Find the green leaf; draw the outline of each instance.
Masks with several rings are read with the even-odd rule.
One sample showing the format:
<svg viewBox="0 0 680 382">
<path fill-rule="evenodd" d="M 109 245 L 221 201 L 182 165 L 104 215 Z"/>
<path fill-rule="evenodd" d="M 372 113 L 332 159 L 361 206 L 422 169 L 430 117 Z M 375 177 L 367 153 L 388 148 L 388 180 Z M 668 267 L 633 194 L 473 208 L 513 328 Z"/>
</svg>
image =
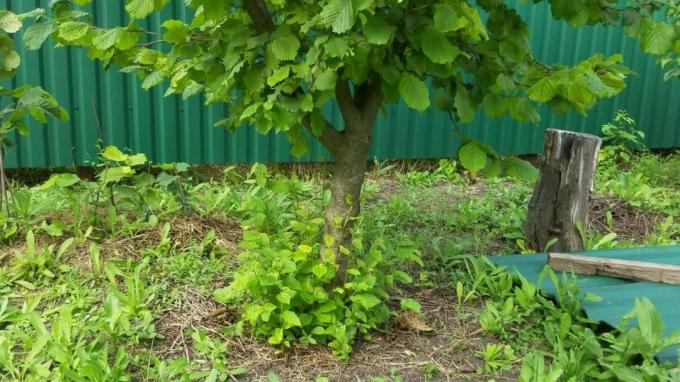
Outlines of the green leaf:
<svg viewBox="0 0 680 382">
<path fill-rule="evenodd" d="M 455 31 L 465 27 L 467 24 L 467 19 L 459 16 L 451 4 L 438 4 L 435 6 L 434 19 L 434 26 L 439 32 L 445 33 Z"/>
<path fill-rule="evenodd" d="M 653 305 L 650 300 L 646 298 L 636 299 L 634 312 L 638 322 L 638 327 L 643 337 L 649 340 L 657 340 L 662 337 L 664 325 L 658 311 Z"/>
<path fill-rule="evenodd" d="M 235 291 L 234 288 L 227 287 L 218 289 L 213 292 L 213 298 L 217 301 L 225 304 L 232 303 L 237 300 L 241 298 L 241 294 L 239 291 Z"/>
<path fill-rule="evenodd" d="M 282 304 L 290 305 L 291 299 L 295 296 L 296 292 L 289 288 L 284 288 L 276 297 L 278 301 Z"/>
<path fill-rule="evenodd" d="M 170 43 L 185 43 L 190 30 L 188 26 L 179 20 L 166 20 L 162 25 L 166 30 L 163 34 L 163 40 Z"/>
<path fill-rule="evenodd" d="M 479 145 L 475 142 L 469 142 L 460 148 L 458 155 L 462 166 L 467 170 L 474 174 L 485 168 L 487 163 L 487 154 L 485 150 Z"/>
<path fill-rule="evenodd" d="M 462 83 L 459 83 L 454 100 L 454 105 L 456 109 L 456 113 L 457 115 L 463 123 L 467 123 L 471 122 L 474 118 L 475 114 L 475 109 L 469 94 L 467 90 Z"/>
<path fill-rule="evenodd" d="M 23 41 L 26 48 L 30 50 L 36 50 L 40 48 L 44 42 L 56 29 L 55 23 L 51 21 L 48 21 L 35 24 L 28 27 L 25 31 L 23 37 Z"/>
<path fill-rule="evenodd" d="M 118 182 L 123 179 L 129 176 L 135 174 L 131 167 L 127 166 L 116 167 L 106 168 L 103 172 L 99 174 L 100 181 L 106 184 L 109 183 L 113 183 Z"/>
<path fill-rule="evenodd" d="M 105 159 L 116 162 L 122 162 L 127 160 L 129 156 L 125 154 L 121 151 L 115 146 L 110 145 L 105 148 L 102 152 L 102 157 Z"/>
<path fill-rule="evenodd" d="M 453 62 L 461 51 L 451 43 L 445 35 L 431 28 L 421 35 L 421 44 L 424 54 L 433 62 L 437 64 L 445 64 Z"/>
<path fill-rule="evenodd" d="M 4 30 L 7 33 L 15 33 L 21 28 L 22 24 L 20 20 L 17 15 L 12 12 L 5 10 L 0 10 L 0 29 Z"/>
<path fill-rule="evenodd" d="M 130 0 L 125 6 L 126 11 L 130 14 L 133 18 L 140 19 L 144 18 L 153 12 L 155 8 L 155 0 Z"/>
<path fill-rule="evenodd" d="M 559 88 L 558 84 L 555 80 L 548 76 L 543 78 L 538 81 L 528 89 L 527 94 L 530 99 L 537 102 L 544 103 L 548 102 L 556 96 Z"/>
<path fill-rule="evenodd" d="M 482 106 L 485 113 L 489 116 L 493 118 L 500 118 L 508 113 L 508 103 L 505 97 L 500 96 L 492 93 L 487 93 L 484 98 L 482 102 Z"/>
<path fill-rule="evenodd" d="M 283 66 L 285 67 L 281 67 L 277 68 L 267 80 L 267 84 L 272 87 L 289 77 L 290 71 L 290 66 Z"/>
<path fill-rule="evenodd" d="M 483 176 L 488 179 L 492 179 L 497 177 L 501 175 L 501 162 L 498 160 L 494 158 L 487 158 L 487 164 L 484 169 L 483 172 Z"/>
<path fill-rule="evenodd" d="M 346 54 L 349 48 L 347 41 L 343 38 L 339 38 L 335 37 L 330 39 L 325 45 L 325 49 L 327 53 L 330 57 L 344 57 Z"/>
<path fill-rule="evenodd" d="M 87 24 L 83 22 L 69 21 L 70 22 L 65 22 L 59 26 L 59 31 L 58 33 L 59 37 L 69 42 L 75 41 L 85 36 L 89 31 L 91 27 Z"/>
<path fill-rule="evenodd" d="M 400 302 L 400 306 L 402 310 L 408 310 L 412 311 L 416 313 L 421 313 L 422 311 L 422 306 L 417 300 L 410 298 L 405 298 L 407 299 L 402 299 Z"/>
<path fill-rule="evenodd" d="M 409 107 L 422 112 L 430 106 L 430 102 L 429 91 L 425 83 L 413 75 L 411 74 L 406 74 L 401 78 L 399 85 L 399 91 L 401 96 Z"/>
<path fill-rule="evenodd" d="M 673 26 L 662 22 L 649 21 L 645 24 L 641 34 L 641 45 L 643 50 L 649 54 L 658 55 L 665 55 L 672 47 L 674 34 L 675 34 Z"/>
<path fill-rule="evenodd" d="M 282 61 L 293 60 L 295 59 L 297 55 L 300 48 L 300 42 L 296 36 L 291 33 L 284 33 L 275 38 L 271 43 L 272 51 L 277 59 Z"/>
<path fill-rule="evenodd" d="M 142 33 L 134 31 L 123 30 L 122 35 L 120 39 L 116 45 L 116 48 L 123 50 L 127 50 L 135 46 L 136 43 L 143 37 Z"/>
<path fill-rule="evenodd" d="M 128 156 L 125 161 L 128 166 L 138 166 L 146 163 L 147 159 L 146 155 L 142 153 L 138 153 L 138 154 Z"/>
<path fill-rule="evenodd" d="M 273 272 L 271 273 L 265 274 L 258 277 L 258 280 L 261 286 L 271 286 L 275 285 L 279 282 L 278 275 L 278 274 Z"/>
<path fill-rule="evenodd" d="M 42 184 L 36 187 L 37 190 L 45 190 L 53 187 L 66 188 L 78 183 L 80 179 L 77 175 L 68 173 L 62 174 L 55 174 L 51 175 L 49 179 Z"/>
<path fill-rule="evenodd" d="M 359 294 L 355 295 L 350 298 L 353 302 L 359 304 L 365 309 L 371 309 L 376 306 L 380 304 L 380 301 L 375 295 L 363 293 L 365 294 Z"/>
<path fill-rule="evenodd" d="M 586 108 L 592 105 L 596 101 L 596 96 L 590 89 L 583 81 L 572 81 L 567 87 L 567 91 L 566 95 L 568 100 L 572 103 L 575 109 L 581 114 L 585 114 Z"/>
<path fill-rule="evenodd" d="M 512 99 L 509 103 L 510 116 L 514 119 L 521 122 L 525 122 L 538 123 L 540 120 L 540 116 L 537 111 L 529 101 L 527 98 L 521 97 Z"/>
<path fill-rule="evenodd" d="M 123 34 L 123 30 L 120 28 L 113 28 L 99 35 L 93 39 L 93 43 L 94 47 L 101 50 L 105 50 L 110 48 L 119 42 Z"/>
<path fill-rule="evenodd" d="M 390 24 L 383 19 L 378 17 L 369 17 L 366 22 L 364 26 L 364 33 L 369 43 L 377 45 L 383 45 L 389 42 L 389 41 L 396 30 L 396 27 Z"/>
<path fill-rule="evenodd" d="M 19 99 L 19 104 L 23 106 L 30 107 L 37 106 L 43 103 L 45 99 L 43 97 L 45 93 L 42 88 L 38 87 L 31 87 L 24 90 Z"/>
<path fill-rule="evenodd" d="M 338 76 L 336 71 L 330 69 L 326 69 L 317 75 L 314 81 L 314 87 L 319 90 L 329 90 L 334 89 L 337 81 Z"/>
<path fill-rule="evenodd" d="M 291 145 L 290 152 L 293 156 L 298 158 L 308 153 L 309 149 L 308 141 L 297 126 L 287 131 L 287 138 Z"/>
<path fill-rule="evenodd" d="M 293 327 L 300 327 L 301 323 L 299 318 L 297 314 L 291 311 L 284 311 L 281 317 L 284 328 L 285 329 L 289 329 Z"/>
<path fill-rule="evenodd" d="M 258 103 L 254 103 L 250 105 L 240 114 L 239 121 L 242 121 L 253 116 L 258 111 L 262 104 Z"/>
<path fill-rule="evenodd" d="M 320 15 L 320 17 L 322 24 L 332 27 L 333 32 L 340 34 L 345 33 L 353 27 L 356 19 L 356 15 L 352 0 L 331 0 L 323 9 Z"/>
<path fill-rule="evenodd" d="M 148 89 L 159 84 L 163 81 L 164 78 L 162 73 L 158 71 L 154 71 L 146 76 L 144 80 L 141 85 L 143 89 Z"/>
<path fill-rule="evenodd" d="M 256 325 L 259 318 L 261 314 L 264 310 L 262 306 L 261 305 L 253 304 L 254 305 L 249 305 L 246 309 L 243 315 L 244 318 L 253 325 Z M 223 302 L 225 301 L 223 301 L 218 299 L 218 301 Z M 223 300 L 224 300 L 224 297 L 220 296 Z"/>
<path fill-rule="evenodd" d="M 539 172 L 530 162 L 516 158 L 511 158 L 506 161 L 506 175 L 518 180 L 522 181 L 533 182 L 537 180 Z"/>
<path fill-rule="evenodd" d="M 273 335 L 269 337 L 268 342 L 269 344 L 273 345 L 277 345 L 282 343 L 283 341 L 283 329 L 281 328 L 276 328 Z"/>
<path fill-rule="evenodd" d="M 0 71 L 5 72 L 0 74 L 5 75 L 13 75 L 15 69 L 17 69 L 21 63 L 21 58 L 16 50 L 13 49 L 13 43 L 12 46 L 9 50 L 4 52 L 0 50 Z"/>
<path fill-rule="evenodd" d="M 311 270 L 314 275 L 318 278 L 321 279 L 325 276 L 328 271 L 328 269 L 323 263 L 319 262 L 313 266 Z"/>
<path fill-rule="evenodd" d="M 319 109 L 315 109 L 311 114 L 311 118 L 312 130 L 313 134 L 317 137 L 321 136 L 327 127 L 327 122 L 323 114 Z"/>
</svg>

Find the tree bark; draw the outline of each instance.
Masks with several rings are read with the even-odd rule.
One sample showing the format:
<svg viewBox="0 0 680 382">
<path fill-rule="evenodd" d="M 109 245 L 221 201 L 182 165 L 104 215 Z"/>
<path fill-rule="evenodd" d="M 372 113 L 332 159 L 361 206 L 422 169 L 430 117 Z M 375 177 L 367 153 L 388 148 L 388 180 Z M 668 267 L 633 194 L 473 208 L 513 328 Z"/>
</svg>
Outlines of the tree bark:
<svg viewBox="0 0 680 382">
<path fill-rule="evenodd" d="M 262 0 L 243 0 L 243 6 L 250 17 L 258 33 L 272 33 L 276 28 L 265 2 Z"/>
<path fill-rule="evenodd" d="M 361 190 L 364 182 L 371 139 L 370 132 L 372 125 L 361 126 L 365 134 L 358 134 L 353 137 L 347 137 L 340 150 L 336 150 L 334 167 L 331 175 L 330 184 L 331 199 L 329 204 L 326 208 L 325 215 L 324 237 L 322 241 L 322 255 L 327 259 L 334 257 L 338 267 L 337 272 L 338 281 L 344 280 L 349 260 L 349 256 L 340 250 L 341 246 L 351 251 L 351 230 L 361 211 L 360 204 Z M 328 238 L 332 238 L 330 245 L 326 244 Z"/>
<path fill-rule="evenodd" d="M 540 176 L 529 204 L 528 213 L 524 228 L 527 245 L 533 250 L 544 251 L 551 240 L 557 239 L 550 247 L 550 251 L 578 251 L 583 249 L 584 244 L 577 225 L 585 228 L 589 205 L 589 199 L 594 179 L 601 139 L 592 135 L 552 129 L 547 129 L 545 136 L 545 144 L 540 171 Z"/>
<path fill-rule="evenodd" d="M 361 191 L 364 181 L 371 141 L 371 133 L 379 110 L 382 105 L 383 97 L 379 81 L 374 81 L 355 87 L 353 95 L 347 80 L 340 79 L 336 84 L 336 96 L 345 124 L 345 131 L 338 131 L 329 123 L 323 134 L 318 138 L 334 157 L 335 161 L 330 181 L 331 200 L 325 211 L 325 223 L 322 240 L 321 255 L 328 262 L 334 258 L 337 268 L 335 285 L 342 284 L 345 279 L 350 257 L 341 251 L 342 247 L 351 250 L 352 228 L 361 211 L 360 204 Z"/>
</svg>

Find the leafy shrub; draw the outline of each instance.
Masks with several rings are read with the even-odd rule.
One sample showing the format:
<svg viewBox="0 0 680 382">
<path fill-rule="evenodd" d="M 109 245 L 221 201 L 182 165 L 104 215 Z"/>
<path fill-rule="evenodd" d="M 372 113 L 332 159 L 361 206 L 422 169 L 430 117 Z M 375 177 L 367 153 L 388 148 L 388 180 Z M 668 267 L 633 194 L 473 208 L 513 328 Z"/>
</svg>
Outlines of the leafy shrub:
<svg viewBox="0 0 680 382">
<path fill-rule="evenodd" d="M 342 256 L 350 256 L 350 264 L 340 286 L 335 284 L 337 269 L 333 256 L 321 256 L 319 242 L 323 219 L 313 217 L 319 215 L 313 199 L 299 198 L 305 190 L 297 190 L 294 179 L 286 186 L 281 179 L 268 180 L 261 176 L 243 200 L 244 212 L 248 217 L 241 247 L 243 251 L 239 257 L 240 265 L 230 286 L 215 291 L 215 299 L 226 304 L 240 301 L 243 313 L 241 324 L 249 324 L 256 335 L 268 338 L 269 344 L 287 346 L 296 341 L 308 344 L 327 344 L 339 356 L 346 358 L 351 351 L 352 344 L 357 336 L 369 338 L 371 331 L 387 320 L 390 314 L 388 291 L 399 283 L 411 283 L 411 278 L 397 266 L 409 261 L 421 263 L 413 243 L 403 242 L 390 246 L 379 238 L 374 238 L 369 246 L 364 243 L 360 226 L 355 234 L 351 248 L 342 248 Z M 327 245 L 331 245 L 332 238 L 326 237 Z M 258 178 L 258 170 L 250 174 Z"/>
<path fill-rule="evenodd" d="M 645 150 L 644 140 L 645 136 L 643 132 L 637 129 L 635 121 L 625 110 L 619 110 L 616 115 L 613 122 L 602 125 L 603 146 L 602 155 L 602 159 L 622 162 L 627 164 L 631 160 L 633 151 Z"/>
</svg>

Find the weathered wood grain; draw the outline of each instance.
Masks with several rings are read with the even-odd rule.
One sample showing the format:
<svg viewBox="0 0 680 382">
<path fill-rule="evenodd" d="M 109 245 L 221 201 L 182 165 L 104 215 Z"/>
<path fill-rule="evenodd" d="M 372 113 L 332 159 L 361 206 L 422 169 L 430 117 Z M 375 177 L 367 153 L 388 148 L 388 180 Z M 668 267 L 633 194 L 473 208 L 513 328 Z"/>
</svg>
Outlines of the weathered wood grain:
<svg viewBox="0 0 680 382">
<path fill-rule="evenodd" d="M 585 226 L 589 205 L 589 201 L 601 142 L 600 138 L 592 135 L 552 129 L 547 129 L 545 136 L 544 151 L 541 160 L 540 175 L 530 202 L 524 228 L 526 240 L 529 247 L 540 252 L 545 251 L 548 243 L 552 243 L 548 250 L 570 252 L 583 249 L 583 242 L 577 228 L 579 224 Z"/>
<path fill-rule="evenodd" d="M 661 283 L 680 285 L 680 266 L 667 264 L 642 262 L 580 255 L 573 255 L 558 253 L 549 253 L 548 258 L 548 264 L 553 270 L 563 272 L 572 272 L 576 274 L 589 275 L 598 275 L 615 277 L 634 280 L 649 281 Z"/>
</svg>

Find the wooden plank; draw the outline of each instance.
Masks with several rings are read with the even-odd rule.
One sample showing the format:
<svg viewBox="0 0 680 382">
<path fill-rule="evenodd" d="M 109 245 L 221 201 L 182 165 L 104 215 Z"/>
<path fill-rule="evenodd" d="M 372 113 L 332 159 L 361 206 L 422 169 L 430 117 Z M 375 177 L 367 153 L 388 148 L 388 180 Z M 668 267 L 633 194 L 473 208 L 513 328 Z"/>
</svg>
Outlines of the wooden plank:
<svg viewBox="0 0 680 382">
<path fill-rule="evenodd" d="M 572 272 L 577 274 L 590 275 L 600 275 L 628 279 L 680 285 L 680 266 L 667 264 L 642 262 L 598 257 L 594 257 L 579 255 L 573 255 L 558 253 L 548 253 L 548 264 L 553 270 L 563 272 Z"/>
</svg>

